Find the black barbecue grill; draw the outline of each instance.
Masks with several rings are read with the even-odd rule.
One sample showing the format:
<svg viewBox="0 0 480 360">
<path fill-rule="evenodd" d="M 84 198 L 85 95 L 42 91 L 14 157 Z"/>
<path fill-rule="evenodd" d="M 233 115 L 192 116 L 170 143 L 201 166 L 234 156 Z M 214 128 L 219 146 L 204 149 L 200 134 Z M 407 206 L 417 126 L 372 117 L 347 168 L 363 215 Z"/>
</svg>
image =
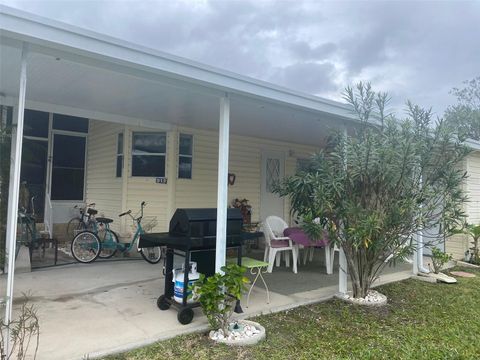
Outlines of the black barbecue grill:
<svg viewBox="0 0 480 360">
<path fill-rule="evenodd" d="M 169 223 L 169 233 L 154 233 L 141 235 L 139 242 L 139 247 L 166 246 L 165 271 L 165 293 L 158 298 L 157 305 L 161 310 L 167 310 L 172 306 L 178 310 L 178 319 L 181 324 L 189 324 L 193 318 L 193 308 L 200 305 L 196 303 L 187 303 L 188 274 L 190 260 L 197 262 L 197 271 L 209 277 L 215 273 L 216 226 L 217 208 L 205 208 L 203 209 L 177 209 Z M 237 250 L 238 264 L 241 265 L 241 247 L 244 241 L 259 235 L 242 232 L 242 215 L 239 209 L 227 209 L 227 233 L 226 246 L 229 250 L 233 248 Z M 184 256 L 184 276 L 183 303 L 179 304 L 173 300 L 174 290 L 173 277 L 174 255 Z"/>
</svg>

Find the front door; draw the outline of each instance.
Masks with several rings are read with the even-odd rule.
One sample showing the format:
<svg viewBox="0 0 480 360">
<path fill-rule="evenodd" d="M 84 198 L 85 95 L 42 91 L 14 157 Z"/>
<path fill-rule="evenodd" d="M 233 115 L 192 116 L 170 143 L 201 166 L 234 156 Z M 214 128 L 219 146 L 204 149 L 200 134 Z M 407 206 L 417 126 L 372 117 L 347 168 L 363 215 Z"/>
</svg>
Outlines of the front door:
<svg viewBox="0 0 480 360">
<path fill-rule="evenodd" d="M 261 221 L 264 221 L 266 217 L 273 215 L 278 216 L 284 219 L 284 199 L 273 193 L 273 187 L 275 183 L 283 179 L 284 175 L 284 154 L 280 152 L 263 151 L 262 154 L 262 161 L 261 198 L 260 213 Z"/>
<path fill-rule="evenodd" d="M 52 201 L 83 201 L 84 197 L 85 158 L 86 144 L 86 136 L 82 135 L 78 136 L 74 135 L 58 133 L 54 133 L 53 140 L 53 151 L 51 173 L 51 188 L 50 192 Z"/>
</svg>

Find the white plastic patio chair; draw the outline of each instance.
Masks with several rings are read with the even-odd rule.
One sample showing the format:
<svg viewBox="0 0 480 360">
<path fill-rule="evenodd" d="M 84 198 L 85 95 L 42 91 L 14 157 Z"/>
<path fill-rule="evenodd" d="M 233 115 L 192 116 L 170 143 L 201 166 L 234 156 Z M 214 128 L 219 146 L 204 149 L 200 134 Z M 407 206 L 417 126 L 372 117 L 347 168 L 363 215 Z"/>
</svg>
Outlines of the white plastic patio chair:
<svg viewBox="0 0 480 360">
<path fill-rule="evenodd" d="M 283 231 L 289 226 L 282 218 L 275 216 L 270 216 L 265 219 L 263 226 L 264 228 L 264 235 L 266 242 L 264 257 L 264 261 L 270 263 L 267 270 L 270 274 L 272 272 L 274 263 L 276 258 L 276 265 L 280 267 L 280 256 L 282 252 L 285 252 L 285 256 L 286 266 L 289 267 L 289 253 L 291 250 L 292 254 L 293 272 L 297 274 L 298 246 L 294 244 L 290 238 L 283 235 Z"/>
</svg>

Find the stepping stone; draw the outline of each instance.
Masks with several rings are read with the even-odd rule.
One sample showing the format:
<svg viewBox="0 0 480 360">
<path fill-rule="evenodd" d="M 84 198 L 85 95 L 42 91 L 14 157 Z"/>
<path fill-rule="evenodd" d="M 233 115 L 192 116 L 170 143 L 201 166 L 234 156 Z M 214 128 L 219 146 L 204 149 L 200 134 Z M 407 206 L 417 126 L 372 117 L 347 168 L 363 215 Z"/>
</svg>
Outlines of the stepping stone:
<svg viewBox="0 0 480 360">
<path fill-rule="evenodd" d="M 436 274 L 432 272 L 430 273 L 420 273 L 420 271 L 418 274 L 419 276 L 423 276 L 435 279 L 438 281 L 436 282 L 442 282 L 450 284 L 455 283 L 457 283 L 457 280 L 454 278 L 445 274 L 441 273 Z"/>
<path fill-rule="evenodd" d="M 460 271 L 453 271 L 449 273 L 455 276 L 467 278 L 471 278 L 476 277 L 476 275 L 471 273 Z"/>
</svg>

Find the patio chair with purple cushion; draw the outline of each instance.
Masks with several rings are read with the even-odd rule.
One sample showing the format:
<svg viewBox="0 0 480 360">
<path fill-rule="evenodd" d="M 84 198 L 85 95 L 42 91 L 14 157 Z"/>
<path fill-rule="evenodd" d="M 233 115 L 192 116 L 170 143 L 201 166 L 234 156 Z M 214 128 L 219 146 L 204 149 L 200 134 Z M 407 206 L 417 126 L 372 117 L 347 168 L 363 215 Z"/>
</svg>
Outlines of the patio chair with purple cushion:
<svg viewBox="0 0 480 360">
<path fill-rule="evenodd" d="M 293 243 L 291 239 L 283 234 L 284 230 L 288 228 L 288 224 L 282 219 L 276 216 L 268 216 L 263 225 L 264 235 L 266 242 L 264 257 L 264 261 L 269 263 L 268 272 L 272 272 L 274 263 L 276 258 L 276 265 L 280 266 L 281 257 L 280 256 L 283 251 L 285 255 L 286 266 L 289 267 L 289 252 L 292 251 L 293 272 L 297 273 L 298 246 Z"/>
</svg>

